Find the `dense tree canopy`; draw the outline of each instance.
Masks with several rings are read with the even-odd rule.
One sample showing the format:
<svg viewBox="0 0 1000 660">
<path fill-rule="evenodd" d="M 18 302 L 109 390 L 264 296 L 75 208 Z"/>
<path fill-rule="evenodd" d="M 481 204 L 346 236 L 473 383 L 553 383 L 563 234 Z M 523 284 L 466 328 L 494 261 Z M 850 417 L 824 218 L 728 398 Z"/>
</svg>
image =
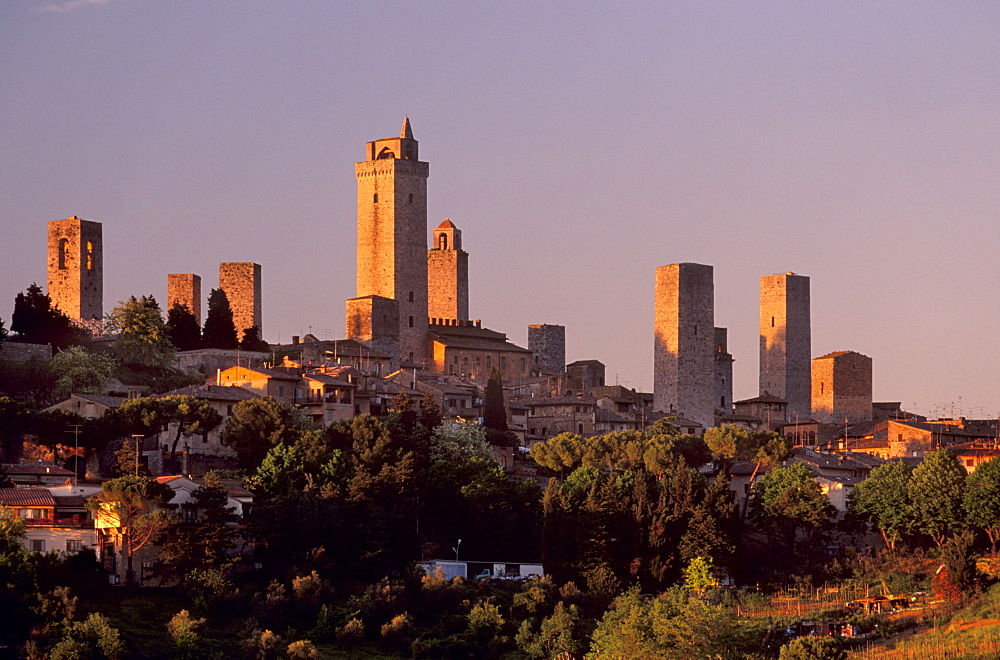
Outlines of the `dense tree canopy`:
<svg viewBox="0 0 1000 660">
<path fill-rule="evenodd" d="M 912 508 L 913 525 L 916 530 L 932 538 L 939 547 L 944 543 L 949 534 L 960 529 L 964 523 L 963 498 L 966 481 L 966 472 L 953 453 L 946 449 L 940 449 L 928 455 L 913 471 L 908 487 L 908 493 Z"/>
<path fill-rule="evenodd" d="M 169 339 L 169 332 L 155 297 L 144 295 L 137 299 L 133 296 L 121 302 L 109 313 L 107 327 L 108 331 L 118 335 L 115 341 L 115 351 L 125 363 L 151 367 L 165 367 L 171 365 L 174 355 L 174 348 Z"/>
<path fill-rule="evenodd" d="M 1000 537 L 1000 457 L 995 457 L 987 463 L 981 464 L 969 475 L 963 499 L 963 505 L 968 524 L 974 527 L 985 531 L 990 540 L 992 553 L 996 554 L 997 541 Z"/>
<path fill-rule="evenodd" d="M 202 334 L 202 347 L 206 348 L 229 349 L 234 349 L 238 347 L 238 337 L 233 318 L 233 314 L 230 303 L 226 294 L 222 289 L 212 289 L 209 296 L 207 313 Z"/>
<path fill-rule="evenodd" d="M 186 351 L 201 348 L 201 331 L 194 313 L 185 305 L 175 302 L 167 312 L 167 323 L 168 335 L 171 342 L 179 351 Z"/>
<path fill-rule="evenodd" d="M 104 394 L 106 382 L 115 375 L 118 364 L 112 357 L 103 353 L 90 352 L 79 346 L 73 346 L 56 353 L 50 364 L 50 368 L 57 378 L 56 385 L 61 395 L 65 396 L 74 393 Z"/>
<path fill-rule="evenodd" d="M 45 294 L 37 284 L 33 283 L 24 292 L 16 295 L 10 330 L 14 333 L 13 341 L 43 344 L 49 344 L 57 348 L 64 348 L 78 342 L 85 334 L 81 329 L 77 328 L 65 314 L 53 306 L 50 296 Z"/>
<path fill-rule="evenodd" d="M 891 461 L 877 467 L 871 471 L 869 477 L 855 487 L 851 494 L 851 510 L 871 521 L 880 532 L 888 548 L 895 549 L 897 543 L 902 537 L 911 532 L 912 524 L 912 506 L 909 497 L 909 483 L 913 470 L 908 464 L 902 461 Z"/>
</svg>

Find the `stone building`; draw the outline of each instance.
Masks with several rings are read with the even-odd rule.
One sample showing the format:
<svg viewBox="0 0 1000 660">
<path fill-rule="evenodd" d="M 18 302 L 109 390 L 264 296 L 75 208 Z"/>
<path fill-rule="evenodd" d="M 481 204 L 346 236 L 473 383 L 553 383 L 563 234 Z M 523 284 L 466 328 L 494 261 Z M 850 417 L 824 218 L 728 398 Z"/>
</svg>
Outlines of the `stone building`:
<svg viewBox="0 0 1000 660">
<path fill-rule="evenodd" d="M 811 414 L 811 364 L 810 281 L 808 277 L 789 273 L 764 276 L 760 277 L 760 345 L 759 394 L 775 396 L 787 400 L 789 418 L 797 417 L 807 420 Z"/>
<path fill-rule="evenodd" d="M 47 289 L 54 306 L 72 319 L 85 322 L 100 322 L 103 318 L 103 248 L 101 223 L 81 219 L 74 215 L 64 220 L 48 222 L 47 267 L 48 276 Z"/>
<path fill-rule="evenodd" d="M 604 387 L 606 380 L 606 366 L 598 360 L 592 359 L 590 360 L 579 360 L 566 365 L 566 372 L 571 379 L 580 383 L 583 392 L 595 387 Z"/>
<path fill-rule="evenodd" d="M 508 341 L 506 334 L 482 327 L 479 321 L 456 321 L 443 324 L 434 324 L 429 327 L 428 338 L 433 371 L 483 380 L 488 378 L 491 368 L 498 368 L 504 383 L 513 383 L 529 377 L 531 366 L 531 352 Z"/>
<path fill-rule="evenodd" d="M 193 314 L 200 327 L 202 323 L 201 288 L 201 277 L 196 274 L 167 274 L 167 312 L 176 304 L 185 306 Z"/>
<path fill-rule="evenodd" d="M 239 338 L 242 338 L 244 331 L 253 327 L 258 328 L 259 336 L 263 337 L 261 286 L 261 265 L 251 262 L 222 262 L 219 267 L 219 286 L 226 294 L 232 310 L 234 323 Z"/>
<path fill-rule="evenodd" d="M 716 405 L 714 299 L 713 266 L 691 263 L 680 263 L 659 267 L 656 271 L 654 341 L 654 411 L 682 415 L 706 427 L 714 426 Z"/>
<path fill-rule="evenodd" d="M 432 248 L 427 252 L 428 312 L 430 319 L 453 319 L 461 321 L 469 321 L 468 253 L 462 249 L 461 232 L 447 217 L 433 232 Z"/>
<path fill-rule="evenodd" d="M 534 364 L 538 369 L 552 373 L 562 373 L 566 370 L 565 353 L 565 326 L 557 325 L 540 324 L 528 326 L 528 348 L 533 355 Z"/>
<path fill-rule="evenodd" d="M 838 423 L 846 420 L 850 423 L 858 423 L 871 421 L 873 417 L 872 406 L 872 358 L 853 351 L 836 351 L 812 360 L 812 395 L 811 399 L 812 417 L 822 423 Z"/>
<path fill-rule="evenodd" d="M 717 402 L 717 409 L 722 416 L 733 412 L 733 366 L 734 358 L 728 351 L 728 333 L 727 328 L 714 327 L 715 341 L 714 359 L 715 387 L 715 398 Z"/>
<path fill-rule="evenodd" d="M 427 179 L 429 175 L 429 164 L 418 160 L 418 143 L 415 139 L 408 119 L 404 119 L 399 137 L 376 140 L 367 143 L 365 160 L 356 164 L 358 221 L 357 230 L 357 280 L 356 297 L 347 302 L 347 325 L 349 338 L 368 341 L 379 339 L 378 331 L 384 327 L 381 318 L 392 319 L 387 300 L 396 302 L 398 349 L 399 361 L 424 366 L 428 361 L 428 341 Z M 368 336 L 357 330 L 371 330 Z"/>
</svg>

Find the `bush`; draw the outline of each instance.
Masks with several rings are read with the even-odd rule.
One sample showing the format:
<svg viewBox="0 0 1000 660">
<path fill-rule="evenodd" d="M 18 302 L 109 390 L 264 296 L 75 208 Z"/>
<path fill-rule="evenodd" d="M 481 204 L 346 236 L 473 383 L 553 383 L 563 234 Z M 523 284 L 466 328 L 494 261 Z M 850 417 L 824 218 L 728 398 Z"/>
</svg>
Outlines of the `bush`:
<svg viewBox="0 0 1000 660">
<path fill-rule="evenodd" d="M 792 641 L 781 648 L 779 655 L 779 660 L 846 660 L 847 652 L 842 648 L 837 640 L 826 637 L 803 637 Z"/>
</svg>

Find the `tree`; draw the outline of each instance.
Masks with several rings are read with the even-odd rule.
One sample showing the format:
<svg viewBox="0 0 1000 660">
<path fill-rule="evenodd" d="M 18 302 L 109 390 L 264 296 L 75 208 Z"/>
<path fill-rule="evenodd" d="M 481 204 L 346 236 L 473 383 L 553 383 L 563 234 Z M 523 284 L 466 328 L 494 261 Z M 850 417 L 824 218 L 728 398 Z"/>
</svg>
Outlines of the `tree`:
<svg viewBox="0 0 1000 660">
<path fill-rule="evenodd" d="M 736 425 L 726 424 L 719 427 L 708 429 L 704 435 L 704 441 L 715 456 L 725 463 L 725 471 L 728 477 L 731 461 L 738 460 L 750 461 L 754 463 L 754 468 L 748 483 L 753 484 L 761 467 L 774 467 L 780 465 L 792 455 L 793 449 L 790 441 L 779 433 L 753 431 Z M 741 518 L 746 519 L 749 497 L 744 502 Z"/>
<path fill-rule="evenodd" d="M 117 367 L 117 362 L 109 356 L 101 353 L 91 353 L 79 346 L 72 346 L 57 353 L 50 362 L 50 368 L 57 378 L 56 383 L 57 388 L 64 394 L 77 393 L 102 394 L 105 390 L 105 383 L 115 375 Z"/>
<path fill-rule="evenodd" d="M 710 558 L 698 556 L 691 560 L 685 570 L 684 575 L 684 588 L 697 594 L 701 595 L 710 588 L 718 585 L 719 583 L 714 564 Z"/>
<path fill-rule="evenodd" d="M 801 637 L 781 647 L 778 660 L 847 660 L 847 651 L 842 648 L 840 643 L 835 639 L 827 637 Z"/>
<path fill-rule="evenodd" d="M 168 329 L 155 297 L 144 295 L 137 299 L 133 295 L 127 300 L 121 302 L 110 312 L 106 328 L 111 332 L 118 333 L 115 343 L 115 350 L 125 363 L 149 367 L 168 367 L 174 358 L 174 348 L 170 341 Z"/>
<path fill-rule="evenodd" d="M 84 331 L 74 325 L 68 316 L 53 306 L 50 296 L 44 293 L 36 283 L 32 283 L 24 292 L 16 295 L 10 330 L 15 333 L 13 340 L 27 343 L 50 344 L 56 348 L 64 348 L 79 341 L 85 335 Z"/>
<path fill-rule="evenodd" d="M 432 463 L 445 462 L 456 464 L 463 464 L 477 458 L 491 463 L 497 463 L 496 457 L 486 440 L 486 433 L 483 427 L 471 422 L 466 422 L 456 427 L 442 425 L 434 429 L 432 436 L 430 448 L 430 459 Z"/>
<path fill-rule="evenodd" d="M 270 347 L 260 336 L 260 330 L 258 326 L 253 326 L 242 331 L 242 337 L 238 347 L 242 350 L 260 352 L 267 352 Z"/>
<path fill-rule="evenodd" d="M 103 482 L 101 492 L 88 501 L 88 507 L 94 512 L 97 525 L 112 529 L 121 546 L 122 559 L 127 563 L 126 584 L 134 586 L 133 554 L 166 530 L 173 522 L 172 517 L 161 508 L 173 497 L 173 490 L 167 485 L 146 477 L 123 476 Z"/>
<path fill-rule="evenodd" d="M 899 539 L 910 531 L 913 521 L 908 489 L 913 470 L 908 464 L 902 461 L 891 461 L 879 466 L 872 470 L 869 476 L 852 491 L 850 505 L 851 510 L 870 520 L 881 533 L 886 545 L 890 550 L 894 550 Z"/>
<path fill-rule="evenodd" d="M 963 503 L 967 523 L 972 526 L 984 530 L 990 540 L 991 546 L 991 554 L 996 555 L 997 549 L 997 542 L 1000 537 L 1000 457 L 996 457 L 988 462 L 980 465 L 968 477 Z"/>
<path fill-rule="evenodd" d="M 189 437 L 199 433 L 206 434 L 216 428 L 222 421 L 222 417 L 208 401 L 191 396 L 181 395 L 160 398 L 156 400 L 161 407 L 163 424 L 164 428 L 169 428 L 170 424 L 175 424 L 177 430 L 171 445 L 170 454 L 171 465 L 173 470 L 177 470 L 176 450 L 182 436 Z"/>
<path fill-rule="evenodd" d="M 0 318 L 0 344 L 8 339 L 8 330 L 4 326 L 4 321 Z"/>
<path fill-rule="evenodd" d="M 940 449 L 928 455 L 913 471 L 908 487 L 908 492 L 915 529 L 931 537 L 939 547 L 943 545 L 949 533 L 960 529 L 964 518 L 962 508 L 967 473 L 954 455 L 946 449 Z"/>
<path fill-rule="evenodd" d="M 971 532 L 965 531 L 948 539 L 941 548 L 941 557 L 943 561 L 943 578 L 961 594 L 960 599 L 965 599 L 979 588 L 979 571 L 977 565 L 978 556 L 975 551 L 975 538 Z"/>
<path fill-rule="evenodd" d="M 201 347 L 201 330 L 194 314 L 186 305 L 175 302 L 168 311 L 167 318 L 168 335 L 171 342 L 179 351 L 195 350 Z"/>
<path fill-rule="evenodd" d="M 824 528 L 835 511 L 807 466 L 800 462 L 789 467 L 773 469 L 754 485 L 754 497 L 755 517 L 769 534 L 773 533 L 784 540 L 791 555 L 795 552 L 796 536 L 798 531 L 814 532 Z"/>
<path fill-rule="evenodd" d="M 194 491 L 193 496 L 199 516 L 198 522 L 180 524 L 176 537 L 167 543 L 161 556 L 161 561 L 174 575 L 187 576 L 193 570 L 226 570 L 236 561 L 230 551 L 238 544 L 241 532 L 236 524 L 239 519 L 228 505 L 227 491 L 211 473 L 206 476 L 204 484 Z"/>
<path fill-rule="evenodd" d="M 483 411 L 484 427 L 502 432 L 508 430 L 507 416 L 504 401 L 502 378 L 501 373 L 496 367 L 491 367 L 485 389 Z"/>
<path fill-rule="evenodd" d="M 234 349 L 238 347 L 237 332 L 233 319 L 233 313 L 226 293 L 221 289 L 212 289 L 208 299 L 208 309 L 202 335 L 202 344 L 203 348 Z"/>
<path fill-rule="evenodd" d="M 101 613 L 92 613 L 83 621 L 69 622 L 65 628 L 63 639 L 53 647 L 48 657 L 52 660 L 74 660 L 82 658 L 105 658 L 109 660 L 118 660 L 127 657 L 127 650 L 117 629 L 111 626 L 109 620 Z"/>
<path fill-rule="evenodd" d="M 220 440 L 225 444 L 233 447 L 239 455 L 239 466 L 244 469 L 256 469 L 272 446 L 281 444 L 294 445 L 300 431 L 290 408 L 282 403 L 270 397 L 264 397 L 238 402 L 233 408 L 233 412 L 227 421 Z"/>
</svg>

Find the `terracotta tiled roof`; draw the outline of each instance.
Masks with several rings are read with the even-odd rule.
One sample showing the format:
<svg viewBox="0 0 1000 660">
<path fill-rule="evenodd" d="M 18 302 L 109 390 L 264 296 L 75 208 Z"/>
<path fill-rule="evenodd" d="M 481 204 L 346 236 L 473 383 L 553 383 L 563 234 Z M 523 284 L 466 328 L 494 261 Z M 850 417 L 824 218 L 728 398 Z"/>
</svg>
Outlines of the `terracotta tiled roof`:
<svg viewBox="0 0 1000 660">
<path fill-rule="evenodd" d="M 2 488 L 0 491 L 0 504 L 5 506 L 32 507 L 55 507 L 56 503 L 48 489 L 28 488 Z"/>
<path fill-rule="evenodd" d="M 73 471 L 53 465 L 43 465 L 35 464 L 31 465 L 19 464 L 5 464 L 2 466 L 9 476 L 22 475 L 42 475 L 65 476 L 73 476 Z"/>
</svg>

